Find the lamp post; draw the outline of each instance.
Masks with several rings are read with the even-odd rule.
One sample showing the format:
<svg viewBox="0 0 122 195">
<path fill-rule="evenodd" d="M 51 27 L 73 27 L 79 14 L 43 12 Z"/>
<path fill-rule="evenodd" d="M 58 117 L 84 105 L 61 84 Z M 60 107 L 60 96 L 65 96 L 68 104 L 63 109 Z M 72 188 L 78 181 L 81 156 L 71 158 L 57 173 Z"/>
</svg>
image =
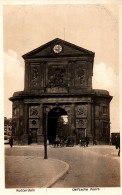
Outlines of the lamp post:
<svg viewBox="0 0 122 195">
<path fill-rule="evenodd" d="M 47 152 L 47 123 L 48 125 L 47 120 L 47 111 L 45 115 L 46 123 L 44 130 L 44 159 L 48 159 Z"/>
</svg>

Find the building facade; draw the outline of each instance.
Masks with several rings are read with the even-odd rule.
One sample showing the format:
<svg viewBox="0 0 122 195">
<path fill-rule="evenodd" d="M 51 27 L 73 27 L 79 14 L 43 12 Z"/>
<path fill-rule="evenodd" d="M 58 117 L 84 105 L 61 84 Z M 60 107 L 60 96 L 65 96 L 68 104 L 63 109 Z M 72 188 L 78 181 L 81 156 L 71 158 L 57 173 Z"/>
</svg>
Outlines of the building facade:
<svg viewBox="0 0 122 195">
<path fill-rule="evenodd" d="M 12 120 L 13 119 L 9 118 L 4 117 L 4 139 L 6 135 L 7 136 L 11 136 L 12 132 Z"/>
<path fill-rule="evenodd" d="M 109 143 L 110 133 L 110 109 L 109 105 L 112 98 L 107 90 L 94 90 L 92 86 L 93 66 L 95 54 L 92 52 L 60 39 L 57 38 L 22 56 L 25 62 L 25 74 L 24 91 L 15 92 L 10 99 L 12 102 L 12 132 L 15 142 L 23 144 L 28 144 L 30 138 L 32 143 L 43 144 L 45 129 L 47 132 L 47 136 L 50 143 L 54 140 L 57 134 L 57 122 L 59 117 L 64 116 L 68 116 L 68 126 L 66 129 L 65 135 L 70 136 L 77 144 L 81 136 L 87 134 L 90 138 L 91 141 L 95 135 L 98 143 Z"/>
</svg>

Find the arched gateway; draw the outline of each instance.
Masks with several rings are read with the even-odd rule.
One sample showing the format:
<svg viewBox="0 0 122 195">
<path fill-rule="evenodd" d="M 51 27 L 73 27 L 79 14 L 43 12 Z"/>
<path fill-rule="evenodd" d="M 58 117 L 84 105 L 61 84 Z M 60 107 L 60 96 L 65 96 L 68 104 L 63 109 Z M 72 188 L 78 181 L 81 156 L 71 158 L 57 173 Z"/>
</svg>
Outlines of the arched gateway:
<svg viewBox="0 0 122 195">
<path fill-rule="evenodd" d="M 66 138 L 69 134 L 69 129 L 67 125 L 66 126 L 68 128 L 65 128 L 65 124 L 63 123 L 66 122 L 62 120 L 64 119 L 60 117 L 64 116 L 62 117 L 67 116 L 67 112 L 63 109 L 59 107 L 54 107 L 54 108 L 50 110 L 47 117 L 48 119 L 47 135 L 47 137 L 49 141 L 49 143 L 53 142 L 55 139 L 57 135 L 60 138 L 62 138 L 66 136 Z"/>
<path fill-rule="evenodd" d="M 82 135 L 87 134 L 92 141 L 94 135 L 99 143 L 109 143 L 110 129 L 110 117 L 109 104 L 112 98 L 107 90 L 96 90 L 92 89 L 93 64 L 94 60 L 94 53 L 92 52 L 57 38 L 24 55 L 23 56 L 25 63 L 25 78 L 24 91 L 15 92 L 10 99 L 13 103 L 12 124 L 12 134 L 16 143 L 27 144 L 32 142 L 39 144 L 43 143 L 45 129 L 47 132 L 47 136 L 50 142 L 55 139 L 56 135 L 63 136 L 70 136 L 77 144 Z M 67 117 L 67 122 L 65 122 L 65 117 Z"/>
</svg>

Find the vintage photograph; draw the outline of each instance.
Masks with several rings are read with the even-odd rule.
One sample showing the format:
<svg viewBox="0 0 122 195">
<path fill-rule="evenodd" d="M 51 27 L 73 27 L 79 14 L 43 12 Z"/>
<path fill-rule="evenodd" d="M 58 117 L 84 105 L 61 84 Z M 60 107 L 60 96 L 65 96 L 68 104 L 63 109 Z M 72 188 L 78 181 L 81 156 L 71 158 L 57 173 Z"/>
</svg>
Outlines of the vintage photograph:
<svg viewBox="0 0 122 195">
<path fill-rule="evenodd" d="M 3 39 L 4 61 L 4 131 L 5 189 L 18 189 L 63 188 L 81 189 L 90 188 L 121 188 L 120 165 L 120 131 L 119 72 L 119 11 L 118 4 L 103 4 L 37 4 L 3 5 Z"/>
</svg>

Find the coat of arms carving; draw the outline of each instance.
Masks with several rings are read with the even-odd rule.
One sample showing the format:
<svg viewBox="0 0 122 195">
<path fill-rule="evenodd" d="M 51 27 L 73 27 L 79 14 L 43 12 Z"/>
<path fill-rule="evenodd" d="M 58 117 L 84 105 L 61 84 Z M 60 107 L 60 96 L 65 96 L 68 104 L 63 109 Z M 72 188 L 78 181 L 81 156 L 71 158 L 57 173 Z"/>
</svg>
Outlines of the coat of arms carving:
<svg viewBox="0 0 122 195">
<path fill-rule="evenodd" d="M 51 66 L 49 67 L 48 68 L 48 86 L 51 87 L 66 87 L 67 83 L 66 82 L 66 69 L 63 67 L 58 66 L 60 67 L 57 66 Z"/>
</svg>

